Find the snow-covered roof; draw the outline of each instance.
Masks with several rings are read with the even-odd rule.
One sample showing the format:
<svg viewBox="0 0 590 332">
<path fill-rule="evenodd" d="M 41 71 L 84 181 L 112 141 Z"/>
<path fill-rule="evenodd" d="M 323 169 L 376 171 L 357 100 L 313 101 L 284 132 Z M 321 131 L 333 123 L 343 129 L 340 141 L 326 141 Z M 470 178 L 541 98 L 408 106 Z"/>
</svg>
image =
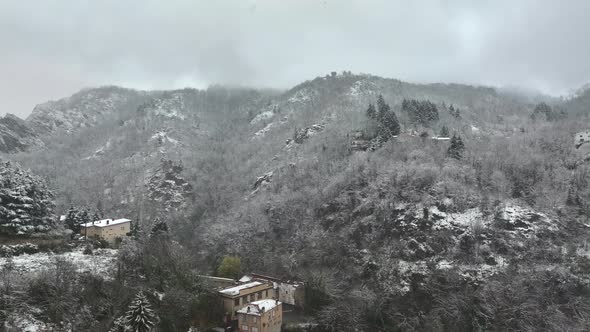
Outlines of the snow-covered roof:
<svg viewBox="0 0 590 332">
<path fill-rule="evenodd" d="M 252 277 L 248 275 L 245 275 L 237 281 L 245 283 L 247 282 L 250 282 L 252 279 Z"/>
<path fill-rule="evenodd" d="M 261 282 L 256 281 L 252 282 L 240 285 L 225 289 L 219 291 L 220 293 L 233 296 L 235 295 L 239 295 L 241 290 L 242 290 L 258 286 L 264 284 Z"/>
<path fill-rule="evenodd" d="M 66 219 L 66 215 L 60 215 L 59 221 L 65 221 Z"/>
<path fill-rule="evenodd" d="M 278 301 L 273 299 L 265 299 L 263 300 L 255 301 L 248 304 L 248 305 L 237 311 L 238 313 L 245 314 L 260 316 L 264 312 L 271 310 L 282 303 Z"/>
<path fill-rule="evenodd" d="M 105 219 L 96 221 L 89 223 L 83 224 L 80 226 L 85 227 L 93 227 L 91 226 L 100 227 L 104 227 L 109 226 L 126 223 L 131 221 L 131 220 L 123 218 L 119 219 Z"/>
</svg>

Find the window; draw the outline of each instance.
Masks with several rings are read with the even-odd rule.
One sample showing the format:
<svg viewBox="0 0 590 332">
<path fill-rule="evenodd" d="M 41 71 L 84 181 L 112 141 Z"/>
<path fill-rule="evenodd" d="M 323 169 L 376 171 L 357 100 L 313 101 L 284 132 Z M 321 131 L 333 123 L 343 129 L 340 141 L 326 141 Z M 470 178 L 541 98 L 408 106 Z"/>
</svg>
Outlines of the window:
<svg viewBox="0 0 590 332">
<path fill-rule="evenodd" d="M 256 327 L 252 327 L 251 331 L 254 332 L 258 332 L 258 328 Z"/>
<path fill-rule="evenodd" d="M 122 225 L 121 230 L 124 230 L 126 228 L 123 226 Z"/>
<path fill-rule="evenodd" d="M 264 292 L 266 292 L 265 297 L 268 297 L 268 289 Z"/>
<path fill-rule="evenodd" d="M 259 291 L 257 294 L 257 299 L 261 299 L 262 297 L 262 291 Z"/>
<path fill-rule="evenodd" d="M 237 306 L 239 306 L 240 302 L 240 298 L 236 298 L 234 301 L 234 305 Z"/>
<path fill-rule="evenodd" d="M 242 330 L 244 331 L 248 331 L 248 326 L 246 325 L 242 325 Z"/>
<path fill-rule="evenodd" d="M 255 316 L 253 316 L 253 323 L 256 323 L 257 321 L 257 317 Z"/>
</svg>

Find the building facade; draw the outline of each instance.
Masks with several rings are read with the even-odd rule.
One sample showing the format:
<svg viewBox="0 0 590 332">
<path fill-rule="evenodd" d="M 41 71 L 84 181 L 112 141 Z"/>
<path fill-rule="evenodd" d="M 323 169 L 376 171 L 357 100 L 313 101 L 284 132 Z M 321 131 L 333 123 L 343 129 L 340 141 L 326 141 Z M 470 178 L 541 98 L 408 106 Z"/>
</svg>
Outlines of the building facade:
<svg viewBox="0 0 590 332">
<path fill-rule="evenodd" d="M 92 222 L 81 225 L 80 234 L 85 236 L 91 238 L 101 239 L 107 241 L 112 244 L 115 243 L 117 238 L 123 238 L 130 232 L 131 228 L 131 220 L 122 218 L 124 219 L 105 219 Z"/>
<path fill-rule="evenodd" d="M 274 292 L 274 298 L 278 299 L 280 302 L 300 308 L 304 308 L 305 298 L 305 290 L 304 283 L 290 280 L 285 280 L 255 273 L 251 273 L 250 275 L 244 276 L 242 280 L 255 280 L 265 282 L 270 282 L 273 284 Z"/>
<path fill-rule="evenodd" d="M 238 324 L 238 332 L 280 332 L 282 323 L 282 304 L 279 300 L 267 299 L 265 300 L 255 301 L 238 310 L 237 312 Z"/>
<path fill-rule="evenodd" d="M 232 321 L 237 319 L 237 311 L 243 308 L 252 302 L 268 299 L 273 299 L 274 292 L 272 283 L 258 281 L 254 281 L 232 287 L 223 289 L 218 292 L 221 297 L 222 304 L 226 317 L 226 321 Z"/>
</svg>

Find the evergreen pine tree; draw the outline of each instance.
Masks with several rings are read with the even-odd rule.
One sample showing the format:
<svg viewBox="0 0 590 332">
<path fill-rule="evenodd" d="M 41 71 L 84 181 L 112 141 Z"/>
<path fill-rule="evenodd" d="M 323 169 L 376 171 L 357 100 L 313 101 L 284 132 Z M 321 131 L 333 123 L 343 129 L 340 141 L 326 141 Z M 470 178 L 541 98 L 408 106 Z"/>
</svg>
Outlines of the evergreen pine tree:
<svg viewBox="0 0 590 332">
<path fill-rule="evenodd" d="M 130 231 L 127 235 L 132 237 L 137 240 L 140 236 L 140 231 L 141 233 L 140 227 L 138 221 L 136 221 L 131 223 Z"/>
<path fill-rule="evenodd" d="M 99 214 L 97 210 L 93 215 L 90 221 L 92 222 L 95 221 L 101 220 L 101 216 Z"/>
<path fill-rule="evenodd" d="M 77 220 L 78 210 L 71 206 L 66 216 L 65 222 L 65 226 L 70 229 L 74 231 L 75 231 L 76 226 L 75 226 L 78 222 Z"/>
<path fill-rule="evenodd" d="M 79 215 L 74 231 L 77 233 L 79 233 L 81 228 L 80 224 L 84 224 L 92 222 L 90 215 L 86 209 L 84 209 Z"/>
<path fill-rule="evenodd" d="M 568 193 L 566 201 L 566 205 L 569 206 L 574 206 L 578 205 L 578 200 L 577 196 L 572 187 L 571 186 L 568 190 Z"/>
<path fill-rule="evenodd" d="M 152 229 L 150 234 L 151 236 L 155 236 L 161 234 L 167 234 L 169 229 L 167 223 L 158 219 L 157 219 Z"/>
<path fill-rule="evenodd" d="M 151 307 L 149 301 L 142 291 L 140 291 L 129 306 L 125 316 L 125 326 L 128 331 L 135 332 L 147 332 L 151 331 L 157 322 L 157 316 Z"/>
<path fill-rule="evenodd" d="M 457 107 L 456 109 L 451 103 L 451 106 L 449 108 L 449 112 L 454 118 L 458 119 L 462 116 L 460 116 L 460 111 Z"/>
<path fill-rule="evenodd" d="M 380 94 L 377 101 L 377 105 L 378 115 L 377 115 L 380 121 L 382 121 L 390 110 L 390 106 L 386 103 L 382 95 Z"/>
<path fill-rule="evenodd" d="M 449 137 L 449 132 L 448 127 L 443 125 L 440 131 L 439 137 Z"/>
<path fill-rule="evenodd" d="M 464 144 L 460 136 L 453 133 L 453 137 L 451 139 L 450 145 L 447 151 L 447 155 L 452 158 L 458 159 L 458 160 L 462 159 L 464 150 Z"/>
<path fill-rule="evenodd" d="M 366 114 L 369 119 L 375 119 L 376 117 L 376 110 L 374 105 L 373 104 L 369 104 L 369 106 L 367 110 L 366 109 Z"/>
<path fill-rule="evenodd" d="M 391 111 L 388 111 L 388 112 L 384 114 L 382 120 L 381 118 L 382 124 L 386 130 L 390 137 L 391 136 L 398 135 L 400 132 L 400 126 L 399 122 L 395 113 Z"/>
</svg>

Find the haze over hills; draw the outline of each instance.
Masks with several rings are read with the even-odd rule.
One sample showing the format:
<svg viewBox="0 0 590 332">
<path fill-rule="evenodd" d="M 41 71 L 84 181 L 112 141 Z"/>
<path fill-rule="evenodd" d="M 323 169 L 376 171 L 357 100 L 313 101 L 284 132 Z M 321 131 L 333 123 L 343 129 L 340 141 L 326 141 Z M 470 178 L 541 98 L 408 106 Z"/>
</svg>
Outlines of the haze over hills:
<svg viewBox="0 0 590 332">
<path fill-rule="evenodd" d="M 41 136 L 49 137 L 58 132 L 74 132 L 87 127 L 95 127 L 103 121 L 108 121 L 127 113 L 131 110 L 137 108 L 140 104 L 167 93 L 163 91 L 140 91 L 111 86 L 113 87 L 90 88 L 85 89 L 69 97 L 37 105 L 32 112 L 24 121 L 20 121 L 14 116 L 6 116 L 3 121 L 3 143 L 0 152 L 11 153 L 25 150 L 33 146 L 41 146 L 43 142 L 34 138 Z M 345 87 L 351 90 L 345 95 L 349 102 L 360 105 L 379 92 L 392 98 L 391 102 L 398 103 L 400 98 L 409 97 L 431 96 L 435 99 L 449 103 L 466 97 L 465 103 L 472 107 L 478 107 L 475 103 L 484 101 L 483 91 L 487 91 L 491 95 L 497 94 L 507 103 L 518 99 L 522 105 L 532 97 L 536 100 L 543 100 L 559 104 L 559 100 L 537 94 L 523 93 L 519 90 L 509 89 L 480 88 L 467 85 L 453 84 L 413 84 L 367 75 L 357 75 L 347 74 L 348 78 L 342 76 L 338 79 L 346 81 L 341 88 L 350 83 L 357 84 Z M 568 99 L 569 104 L 575 103 L 582 98 L 587 90 L 582 88 L 573 97 Z M 276 95 L 279 99 L 278 92 L 264 91 L 257 91 L 262 94 Z M 476 90 L 481 90 L 479 96 L 472 93 Z M 305 84 L 289 90 L 294 91 Z"/>
</svg>

